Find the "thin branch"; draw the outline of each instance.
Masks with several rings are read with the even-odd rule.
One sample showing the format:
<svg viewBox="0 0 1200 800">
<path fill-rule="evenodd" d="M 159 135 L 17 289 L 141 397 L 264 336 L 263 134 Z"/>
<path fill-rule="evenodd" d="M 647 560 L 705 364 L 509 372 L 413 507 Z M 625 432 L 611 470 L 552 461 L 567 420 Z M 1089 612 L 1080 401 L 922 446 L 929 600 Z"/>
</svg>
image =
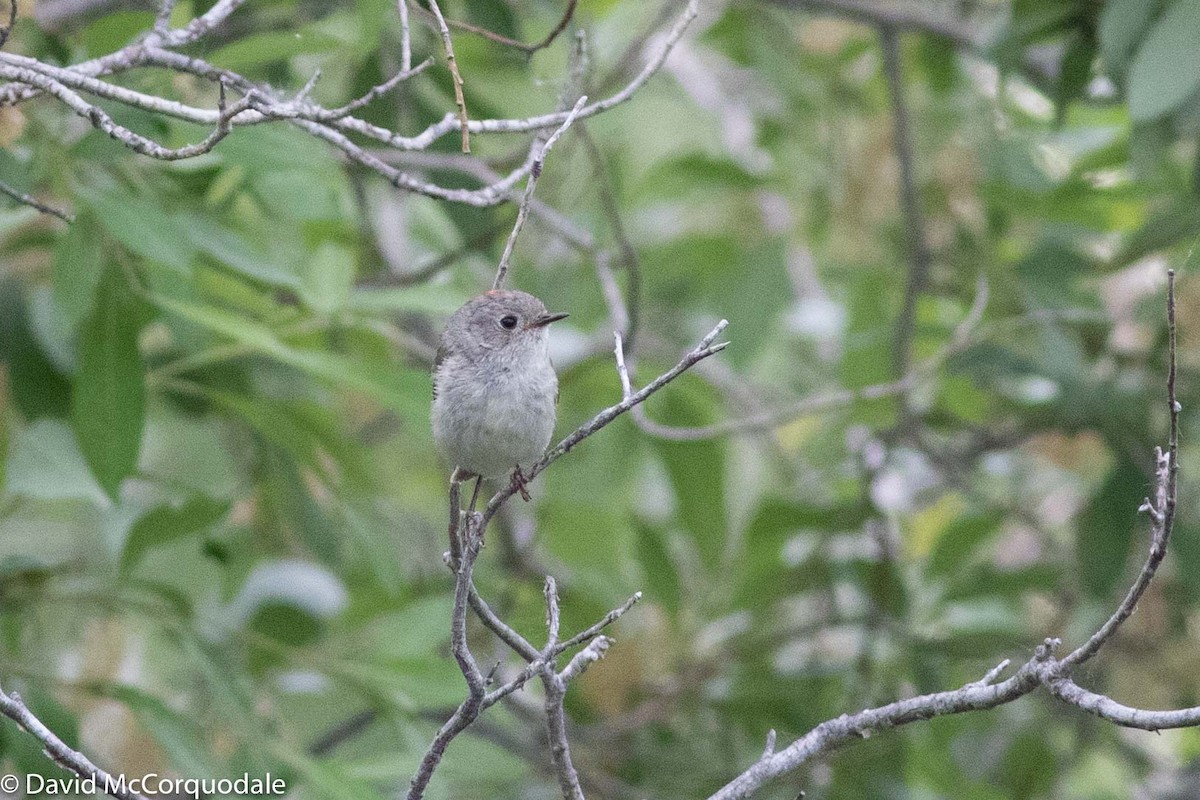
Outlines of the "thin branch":
<svg viewBox="0 0 1200 800">
<path fill-rule="evenodd" d="M 147 800 L 143 795 L 129 790 L 125 783 L 97 766 L 81 753 L 72 749 L 38 719 L 28 708 L 16 692 L 6 693 L 0 688 L 0 713 L 12 720 L 23 730 L 41 743 L 47 756 L 62 767 L 81 778 L 94 780 L 98 789 L 120 800 Z"/>
<path fill-rule="evenodd" d="M 373 87 L 360 97 L 340 107 L 321 112 L 313 116 L 313 121 L 326 122 L 339 120 L 370 104 L 380 97 L 389 92 L 402 82 L 422 73 L 434 63 L 433 58 L 428 58 L 414 68 L 405 67 L 386 81 Z"/>
<path fill-rule="evenodd" d="M 772 429 L 806 415 L 835 408 L 843 408 L 854 402 L 873 400 L 900 395 L 912 389 L 916 382 L 911 375 L 903 379 L 869 386 L 854 390 L 836 390 L 807 397 L 777 408 L 735 419 L 725 420 L 708 425 L 684 427 L 663 424 L 649 418 L 643 408 L 635 412 L 635 418 L 640 429 L 649 434 L 672 441 L 697 441 L 711 439 L 733 434 L 745 433 Z"/>
<path fill-rule="evenodd" d="M 925 695 L 825 721 L 779 752 L 769 746 L 754 764 L 711 796 L 708 800 L 733 800 L 749 796 L 773 778 L 793 770 L 817 756 L 880 730 L 948 714 L 989 709 L 1016 700 L 1041 686 L 1065 702 L 1121 726 L 1152 731 L 1200 725 L 1200 707 L 1177 710 L 1153 711 L 1125 706 L 1105 696 L 1084 689 L 1069 679 L 1073 669 L 1096 654 L 1130 615 L 1166 553 L 1175 514 L 1178 473 L 1178 415 L 1181 410 L 1176 397 L 1176 335 L 1174 271 L 1169 271 L 1167 301 L 1168 331 L 1168 357 L 1167 396 L 1170 418 L 1169 444 L 1166 454 L 1159 451 L 1157 492 L 1154 501 L 1147 500 L 1142 509 L 1151 515 L 1154 538 L 1149 559 L 1116 612 L 1086 643 L 1061 660 L 1054 657 L 1061 641 L 1047 638 L 1030 659 L 1010 679 L 994 683 L 1009 665 L 1006 660 L 989 671 L 983 678 L 954 691 Z"/>
<path fill-rule="evenodd" d="M 605 409 L 583 424 L 553 447 L 525 473 L 527 481 L 531 481 L 551 464 L 574 448 L 585 439 L 609 424 L 618 417 L 636 406 L 699 362 L 721 351 L 728 346 L 729 342 L 713 343 L 729 323 L 722 319 L 708 334 L 671 369 L 659 376 L 640 390 L 623 398 L 620 402 Z M 482 514 L 482 522 L 485 526 L 499 509 L 517 490 L 513 485 L 506 485 L 492 496 Z"/>
<path fill-rule="evenodd" d="M 607 636 L 598 636 L 570 660 L 567 665 L 558 675 L 559 680 L 565 684 L 582 674 L 592 664 L 602 659 L 609 648 L 615 641 Z"/>
<path fill-rule="evenodd" d="M 451 512 L 450 533 L 451 543 L 458 539 L 459 558 L 449 565 L 455 570 L 455 589 L 451 625 L 451 650 L 467 685 L 468 695 L 435 735 L 411 780 L 406 800 L 418 800 L 422 797 L 450 742 L 473 722 L 482 710 L 486 683 L 467 641 L 467 611 L 472 583 L 473 567 L 483 543 L 482 532 L 476 513 L 465 516 L 465 524 L 459 524 L 463 516 L 456 513 L 460 505 L 458 495 L 459 481 L 451 480 Z"/>
<path fill-rule="evenodd" d="M 401 71 L 404 72 L 411 70 L 412 59 L 411 40 L 409 18 L 409 13 L 407 0 L 397 0 L 398 12 L 401 28 Z"/>
<path fill-rule="evenodd" d="M 546 622 L 548 633 L 546 646 L 542 649 L 543 658 L 552 658 L 555 649 L 559 642 L 560 618 L 559 601 L 556 582 L 552 576 L 547 575 L 545 579 L 544 590 L 547 611 Z"/>
<path fill-rule="evenodd" d="M 551 756 L 564 800 L 585 800 L 577 772 L 572 761 L 566 727 L 564 704 L 566 684 L 554 671 L 550 664 L 543 668 L 541 675 L 545 696 L 546 729 Z"/>
<path fill-rule="evenodd" d="M 72 223 L 76 220 L 73 215 L 52 206 L 46 205 L 27 194 L 23 193 L 4 182 L 0 180 L 0 194 L 4 194 L 20 204 L 29 206 L 43 213 L 55 216 L 67 223 Z"/>
<path fill-rule="evenodd" d="M 541 657 L 540 651 L 527 640 L 498 617 L 474 587 L 472 585 L 470 594 L 468 598 L 472 608 L 482 623 L 496 634 L 511 649 L 528 662 L 537 662 Z"/>
<path fill-rule="evenodd" d="M 470 153 L 469 123 L 464 94 L 464 83 L 459 70 L 454 52 L 450 33 L 445 20 L 438 4 L 437 0 L 427 0 L 436 19 L 441 36 L 449 70 L 452 74 L 455 98 L 461 129 L 462 140 L 461 147 L 463 153 Z"/>
<path fill-rule="evenodd" d="M 171 17 L 178 0 L 162 0 L 153 29 L 155 34 L 161 37 L 169 33 L 169 26 Z"/>
<path fill-rule="evenodd" d="M 38 70 L 8 63 L 16 57 L 5 54 L 0 62 L 0 77 L 34 86 L 57 98 L 78 115 L 87 120 L 95 127 L 135 152 L 160 160 L 170 161 L 187 159 L 209 152 L 230 133 L 232 119 L 249 108 L 254 101 L 253 94 L 246 95 L 232 106 L 225 108 L 223 85 L 221 102 L 216 115 L 216 128 L 200 142 L 174 149 L 166 147 L 118 124 L 101 108 L 86 101 L 76 92 L 57 80 L 49 78 Z"/>
<path fill-rule="evenodd" d="M 163 34 L 153 33 L 147 38 L 146 43 L 169 48 L 178 47 L 195 42 L 223 23 L 235 10 L 244 4 L 247 0 L 219 0 L 207 12 L 191 21 L 188 25 L 181 29 L 170 30 Z"/>
<path fill-rule="evenodd" d="M 562 134 L 569 128 L 586 102 L 586 96 L 581 96 L 560 127 L 540 147 L 536 141 L 531 151 L 537 154 L 533 157 L 524 193 L 519 205 L 516 220 L 504 247 L 493 284 L 493 290 L 500 289 L 508 272 L 510 259 L 517 239 L 528 216 L 533 193 L 541 174 L 546 156 Z"/>
<path fill-rule="evenodd" d="M 191 43 L 224 21 L 245 0 L 220 0 L 207 12 L 180 29 L 148 33 L 142 40 L 107 55 L 61 69 L 29 59 L 25 62 L 7 61 L 21 58 L 3 53 L 6 62 L 43 74 L 43 79 L 25 82 L 22 74 L 10 71 L 2 76 L 13 82 L 0 87 L 0 107 L 18 103 L 54 88 L 44 78 L 59 82 L 59 99 L 63 86 L 198 124 L 218 124 L 221 114 L 101 82 L 96 78 L 140 67 L 158 67 L 190 73 L 214 82 L 221 82 L 243 93 L 256 92 L 252 108 L 228 121 L 235 127 L 284 119 L 341 151 L 348 159 L 382 176 L 398 188 L 435 198 L 482 207 L 512 200 L 512 187 L 532 169 L 532 158 L 504 178 L 475 190 L 449 188 L 415 178 L 393 167 L 352 140 L 347 134 L 361 135 L 400 150 L 423 150 L 463 123 L 452 113 L 411 138 L 350 115 L 334 119 L 339 109 L 327 110 L 313 104 L 280 101 L 268 87 L 261 87 L 234 72 L 218 68 L 198 58 L 175 52 L 169 48 Z M 578 110 L 579 118 L 600 114 L 628 100 L 660 67 L 697 12 L 696 0 L 691 1 L 666 37 L 663 47 L 625 87 L 611 96 Z M 515 133 L 560 127 L 570 112 L 564 111 L 518 119 L 468 120 L 467 133 Z M 159 153 L 144 140 L 133 139 L 149 153 Z"/>
<path fill-rule="evenodd" d="M 1156 448 L 1157 490 L 1154 501 L 1147 499 L 1141 508 L 1151 516 L 1152 542 L 1145 564 L 1116 611 L 1090 639 L 1062 660 L 1063 666 L 1069 670 L 1085 662 L 1095 655 L 1132 613 L 1141 597 L 1150 584 L 1167 551 L 1173 527 L 1177 497 L 1179 404 L 1176 395 L 1176 361 L 1175 270 L 1169 270 L 1167 300 L 1168 332 L 1168 390 L 1169 436 L 1167 453 Z"/>
<path fill-rule="evenodd" d="M 897 377 L 908 374 L 911 359 L 912 341 L 915 331 L 916 305 L 927 284 L 932 260 L 924 232 L 924 223 L 916 181 L 914 148 L 910 131 L 909 113 L 906 100 L 900 49 L 899 35 L 895 27 L 885 25 L 880 27 L 879 33 L 884 59 L 884 69 L 893 106 L 893 146 L 900 168 L 900 202 L 903 214 L 909 264 L 903 304 L 896 325 L 893 356 L 894 370 Z"/>
<path fill-rule="evenodd" d="M 1065 702 L 1122 727 L 1153 731 L 1200 726 L 1200 707 L 1175 710 L 1158 711 L 1135 708 L 1123 705 L 1103 695 L 1087 691 L 1063 675 L 1045 681 L 1045 686 L 1052 694 Z"/>
<path fill-rule="evenodd" d="M 602 207 L 620 255 L 620 265 L 628 276 L 626 296 L 624 300 L 615 279 L 607 253 L 598 253 L 595 259 L 596 271 L 615 327 L 622 335 L 631 353 L 634 349 L 640 318 L 641 272 L 640 258 L 629 236 L 620 211 L 616 190 L 606 158 L 583 124 L 578 127 L 579 137 L 593 166 L 593 178 Z"/>
<path fill-rule="evenodd" d="M 775 4 L 808 10 L 832 13 L 867 24 L 892 28 L 898 30 L 924 33 L 946 39 L 956 45 L 974 52 L 982 51 L 986 46 L 986 41 L 970 26 L 931 8 L 926 4 L 897 2 L 893 0 L 772 0 Z"/>
<path fill-rule="evenodd" d="M 642 592 L 637 591 L 619 607 L 611 611 L 599 622 L 561 643 L 555 650 L 555 656 L 571 648 L 590 641 L 599 634 L 607 627 L 620 618 L 642 598 Z"/>
<path fill-rule="evenodd" d="M 1039 685 L 1037 669 L 1040 662 L 1050 656 L 1048 648 L 1043 648 L 1013 676 L 1000 684 L 981 686 L 976 682 L 956 690 L 919 696 L 823 722 L 787 747 L 775 752 L 766 752 L 749 768 L 712 795 L 708 800 L 739 800 L 747 797 L 773 778 L 795 769 L 818 755 L 866 737 L 872 733 L 939 716 L 987 709 L 1011 702 L 1031 692 Z"/>
<path fill-rule="evenodd" d="M 835 408 L 841 408 L 855 402 L 875 400 L 907 393 L 931 376 L 953 355 L 962 351 L 971 344 L 973 334 L 979 326 L 987 306 L 990 292 L 986 277 L 981 274 L 978 278 L 975 297 L 966 315 L 956 327 L 949 341 L 935 354 L 914 368 L 903 379 L 867 386 L 856 390 L 838 389 L 809 396 L 776 408 L 703 426 L 672 426 L 650 419 L 644 407 L 635 408 L 632 415 L 642 432 L 672 441 L 700 441 L 728 435 L 749 433 L 772 429 L 806 415 Z M 601 270 L 602 285 L 608 285 Z M 619 364 L 624 362 L 623 351 L 619 356 Z M 610 290 L 606 288 L 606 298 Z"/>
<path fill-rule="evenodd" d="M 496 43 L 519 50 L 528 57 L 541 50 L 549 47 L 566 28 L 575 12 L 579 0 L 568 0 L 568 5 L 563 15 L 551 31 L 539 42 L 532 44 L 525 43 L 473 24 L 463 21 L 451 20 L 447 21 L 450 27 L 478 35 Z"/>
</svg>

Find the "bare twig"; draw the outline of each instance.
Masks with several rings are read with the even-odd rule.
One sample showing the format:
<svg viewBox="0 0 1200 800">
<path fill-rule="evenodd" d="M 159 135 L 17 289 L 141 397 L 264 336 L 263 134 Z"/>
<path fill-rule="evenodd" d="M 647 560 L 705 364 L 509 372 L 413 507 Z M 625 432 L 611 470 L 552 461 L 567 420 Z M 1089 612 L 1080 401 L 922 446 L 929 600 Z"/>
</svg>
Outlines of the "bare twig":
<svg viewBox="0 0 1200 800">
<path fill-rule="evenodd" d="M 411 37 L 407 0 L 397 0 L 398 12 L 401 28 L 401 72 L 405 72 L 411 69 L 412 60 Z"/>
<path fill-rule="evenodd" d="M 468 645 L 466 619 L 474 564 L 483 543 L 482 529 L 478 524 L 478 514 L 471 514 L 465 517 L 465 525 L 459 522 L 464 519 L 457 511 L 459 506 L 458 493 L 459 482 L 452 480 L 450 508 L 452 513 L 449 533 L 452 544 L 458 538 L 459 558 L 450 564 L 455 573 L 455 588 L 451 627 L 451 650 L 467 685 L 468 695 L 438 731 L 422 759 L 414 776 L 411 780 L 406 800 L 418 800 L 422 797 L 450 742 L 473 722 L 481 711 L 485 693 L 485 679 Z"/>
<path fill-rule="evenodd" d="M 909 115 L 904 90 L 899 35 L 895 27 L 885 25 L 880 27 L 879 33 L 884 59 L 884 67 L 893 107 L 893 146 L 900 168 L 900 204 L 903 212 L 906 244 L 909 264 L 903 304 L 896 325 L 893 359 L 895 374 L 902 377 L 909 372 L 917 303 L 928 282 L 931 263 L 931 256 L 924 232 L 924 222 L 916 183 L 914 150 L 910 130 Z"/>
<path fill-rule="evenodd" d="M 572 761 L 566 727 L 564 704 L 566 682 L 554 672 L 552 665 L 548 665 L 540 672 L 545 694 L 544 704 L 549 748 L 562 795 L 565 800 L 585 800 L 577 772 Z"/>
<path fill-rule="evenodd" d="M 1151 519 L 1152 540 L 1147 559 L 1141 571 L 1116 611 L 1087 642 L 1062 659 L 1063 667 L 1069 670 L 1084 663 L 1098 652 L 1105 642 L 1112 637 L 1120 626 L 1132 613 L 1142 595 L 1148 587 L 1166 554 L 1173 527 L 1177 497 L 1179 404 L 1176 397 L 1176 332 L 1175 309 L 1175 270 L 1169 270 L 1167 304 L 1168 326 L 1168 360 L 1167 396 L 1169 419 L 1169 439 L 1166 453 L 1156 448 L 1157 490 L 1154 500 L 1147 499 L 1141 509 L 1147 512 Z"/>
<path fill-rule="evenodd" d="M 500 290 L 509 268 L 509 262 L 517 239 L 528 215 L 534 190 L 540 177 L 546 156 L 562 134 L 568 129 L 587 100 L 586 96 L 581 96 L 560 127 L 540 146 L 536 141 L 532 150 L 534 154 L 528 176 L 525 190 L 519 205 L 516 220 L 504 247 L 492 288 Z"/>
<path fill-rule="evenodd" d="M 350 137 L 356 134 L 398 150 L 424 150 L 455 128 L 467 134 L 529 132 L 560 127 L 571 112 L 564 111 L 518 119 L 468 120 L 464 114 L 450 114 L 415 136 L 404 136 L 356 117 L 351 113 L 421 70 L 411 68 L 411 44 L 407 30 L 408 8 L 401 5 L 401 72 L 341 108 L 325 109 L 303 97 L 283 101 L 269 87 L 259 86 L 231 70 L 218 68 L 196 57 L 176 52 L 172 49 L 195 42 L 223 23 L 245 0 L 219 0 L 209 10 L 178 29 L 159 24 L 139 41 L 106 55 L 64 68 L 9 54 L 0 54 L 1 78 L 10 82 L 0 87 L 0 107 L 18 103 L 47 92 L 92 121 L 94 113 L 100 128 L 139 152 L 157 158 L 182 158 L 207 152 L 225 133 L 225 128 L 284 120 L 340 150 L 348 159 L 380 175 L 399 188 L 439 199 L 485 207 L 515 199 L 511 188 L 533 168 L 533 156 L 508 175 L 477 189 L 450 188 L 412 177 L 365 149 Z M 135 91 L 101 81 L 100 77 L 143 67 L 155 67 L 193 74 L 215 83 L 220 82 L 251 100 L 250 107 L 234 116 Z M 169 117 L 219 128 L 201 144 L 173 150 L 113 124 L 104 112 L 77 96 L 80 91 Z M 609 97 L 578 110 L 578 117 L 597 115 L 626 101 L 657 71 L 697 11 L 692 0 L 667 36 L 664 46 L 624 88 Z"/>
<path fill-rule="evenodd" d="M 156 35 L 163 36 L 169 32 L 170 19 L 178 0 L 162 0 L 156 19 L 153 30 Z"/>
<path fill-rule="evenodd" d="M 613 644 L 614 640 L 606 636 L 598 636 L 572 658 L 559 674 L 559 678 L 563 683 L 567 683 L 582 674 L 592 664 L 600 660 L 605 654 L 609 647 Z"/>
<path fill-rule="evenodd" d="M 312 120 L 320 122 L 329 122 L 341 119 L 370 104 L 380 97 L 389 92 L 402 82 L 423 72 L 434 63 L 432 58 L 428 58 L 414 68 L 405 67 L 386 81 L 373 87 L 357 99 L 335 109 L 323 110 L 313 116 Z"/>
<path fill-rule="evenodd" d="M 619 607 L 611 611 L 599 622 L 563 642 L 555 649 L 555 656 L 573 647 L 590 641 L 629 610 L 634 605 L 642 599 L 642 592 L 635 593 Z"/>
<path fill-rule="evenodd" d="M 0 688 L 0 713 L 12 720 L 24 731 L 40 742 L 46 755 L 63 768 L 82 778 L 94 780 L 98 789 L 120 800 L 147 800 L 144 796 L 128 789 L 124 781 L 119 779 L 97 766 L 81 753 L 72 749 L 34 715 L 15 692 L 6 693 Z"/>
<path fill-rule="evenodd" d="M 464 92 L 464 83 L 456 61 L 450 33 L 446 21 L 436 0 L 427 0 L 436 20 L 441 37 L 449 69 L 452 74 L 455 98 L 461 129 L 462 142 L 461 147 L 463 153 L 470 153 L 469 124 Z"/>
<path fill-rule="evenodd" d="M 525 473 L 527 481 L 531 481 L 551 464 L 571 450 L 585 439 L 609 424 L 618 417 L 636 406 L 699 362 L 721 351 L 728 346 L 729 342 L 713 343 L 729 323 L 722 319 L 715 328 L 708 334 L 671 369 L 659 376 L 640 390 L 624 398 L 618 403 L 606 408 L 555 445 Z M 492 496 L 482 514 L 484 525 L 492 518 L 499 509 L 517 490 L 513 485 L 506 485 Z"/>
<path fill-rule="evenodd" d="M 970 345 L 988 303 L 989 289 L 986 277 L 980 274 L 972 305 L 963 319 L 956 327 L 950 339 L 937 353 L 912 368 L 908 374 L 899 380 L 872 385 L 855 390 L 837 389 L 808 396 L 776 408 L 703 426 L 674 426 L 661 423 L 650 418 L 643 407 L 634 408 L 632 415 L 641 430 L 651 435 L 674 441 L 696 441 L 772 429 L 806 415 L 831 409 L 842 408 L 854 402 L 875 400 L 910 392 L 935 373 L 952 356 Z M 607 295 L 617 291 L 614 283 L 609 289 L 602 270 L 598 270 Z M 623 352 L 619 357 L 619 364 L 624 362 Z"/>
<path fill-rule="evenodd" d="M 1106 696 L 1088 691 L 1063 675 L 1046 679 L 1045 686 L 1052 694 L 1065 702 L 1122 727 L 1153 731 L 1200 726 L 1200 707 L 1175 710 L 1158 711 L 1135 708 L 1123 705 Z"/>
<path fill-rule="evenodd" d="M 544 593 L 547 610 L 546 623 L 548 631 L 547 643 L 543 650 L 543 658 L 550 658 L 559 642 L 560 618 L 559 601 L 555 579 L 551 576 L 545 576 Z"/>
<path fill-rule="evenodd" d="M 522 51 L 527 57 L 550 46 L 568 25 L 575 12 L 579 0 L 568 0 L 567 7 L 563 15 L 555 26 L 543 39 L 536 43 L 528 44 L 464 21 L 452 20 L 447 21 L 449 27 L 461 30 L 481 36 L 489 40 Z"/>
<path fill-rule="evenodd" d="M 248 94 L 226 109 L 224 101 L 224 84 L 221 84 L 221 102 L 215 117 L 216 127 L 202 142 L 174 149 L 166 147 L 118 124 L 101 108 L 84 100 L 82 96 L 59 81 L 46 76 L 43 69 L 18 66 L 11 62 L 19 57 L 4 54 L 0 64 L 0 78 L 16 81 L 39 88 L 63 102 L 67 107 L 118 142 L 136 152 L 156 159 L 170 161 L 191 158 L 211 151 L 231 130 L 233 118 L 250 107 L 254 101 L 253 94 Z"/>
<path fill-rule="evenodd" d="M 1168 272 L 1168 354 L 1167 399 L 1171 421 L 1167 453 L 1158 452 L 1158 477 L 1156 498 L 1141 507 L 1152 519 L 1153 540 L 1148 560 L 1116 612 L 1088 641 L 1060 661 L 1054 656 L 1061 640 L 1048 638 L 1035 651 L 1034 656 L 1005 681 L 994 683 L 1008 666 L 1008 660 L 996 666 L 981 679 L 953 691 L 920 696 L 823 722 L 780 752 L 769 746 L 754 764 L 713 795 L 708 800 L 733 800 L 747 797 L 774 777 L 793 770 L 821 754 L 878 731 L 937 716 L 988 709 L 1011 702 L 1042 686 L 1060 700 L 1121 726 L 1152 731 L 1200 725 L 1200 707 L 1177 710 L 1154 711 L 1125 706 L 1107 697 L 1082 688 L 1069 677 L 1074 668 L 1096 654 L 1132 612 L 1166 553 L 1177 503 L 1177 461 L 1179 405 L 1176 398 L 1176 340 L 1174 272 Z"/>
<path fill-rule="evenodd" d="M 0 182 L 0 194 L 4 194 L 20 204 L 29 206 L 43 213 L 52 215 L 68 223 L 74 222 L 74 216 L 55 207 L 47 205 L 1 181 Z"/>
</svg>

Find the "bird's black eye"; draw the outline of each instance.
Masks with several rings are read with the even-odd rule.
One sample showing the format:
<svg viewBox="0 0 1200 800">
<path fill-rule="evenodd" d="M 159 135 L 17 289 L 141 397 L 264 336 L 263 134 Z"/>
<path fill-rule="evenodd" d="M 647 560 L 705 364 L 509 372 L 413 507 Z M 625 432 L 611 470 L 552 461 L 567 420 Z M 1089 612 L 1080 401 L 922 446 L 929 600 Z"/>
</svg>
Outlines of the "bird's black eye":
<svg viewBox="0 0 1200 800">
<path fill-rule="evenodd" d="M 506 315 L 499 320 L 499 324 L 504 328 L 508 330 L 513 330 L 519 321 L 515 315 Z"/>
</svg>

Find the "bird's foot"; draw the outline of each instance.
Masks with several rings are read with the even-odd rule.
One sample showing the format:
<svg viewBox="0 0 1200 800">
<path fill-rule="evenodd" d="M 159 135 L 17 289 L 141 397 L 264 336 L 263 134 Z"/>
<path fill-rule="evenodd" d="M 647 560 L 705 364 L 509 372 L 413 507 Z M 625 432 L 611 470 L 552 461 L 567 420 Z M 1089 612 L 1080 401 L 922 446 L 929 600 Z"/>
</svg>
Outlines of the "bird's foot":
<svg viewBox="0 0 1200 800">
<path fill-rule="evenodd" d="M 514 490 L 519 493 L 522 498 L 525 502 L 529 502 L 531 497 L 526 488 L 528 482 L 522 471 L 520 466 L 516 465 L 511 477 L 511 484 Z"/>
</svg>

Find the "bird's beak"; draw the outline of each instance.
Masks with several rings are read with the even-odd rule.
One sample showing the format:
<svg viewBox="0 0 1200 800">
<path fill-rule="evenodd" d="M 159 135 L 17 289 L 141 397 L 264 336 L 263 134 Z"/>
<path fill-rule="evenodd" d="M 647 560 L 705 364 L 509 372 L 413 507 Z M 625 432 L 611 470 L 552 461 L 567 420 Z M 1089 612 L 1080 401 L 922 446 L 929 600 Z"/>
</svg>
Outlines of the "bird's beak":
<svg viewBox="0 0 1200 800">
<path fill-rule="evenodd" d="M 552 323 L 566 318 L 569 314 L 565 312 L 559 312 L 555 313 L 550 313 L 542 314 L 533 319 L 527 326 L 529 328 L 539 328 L 544 327 Z"/>
</svg>

